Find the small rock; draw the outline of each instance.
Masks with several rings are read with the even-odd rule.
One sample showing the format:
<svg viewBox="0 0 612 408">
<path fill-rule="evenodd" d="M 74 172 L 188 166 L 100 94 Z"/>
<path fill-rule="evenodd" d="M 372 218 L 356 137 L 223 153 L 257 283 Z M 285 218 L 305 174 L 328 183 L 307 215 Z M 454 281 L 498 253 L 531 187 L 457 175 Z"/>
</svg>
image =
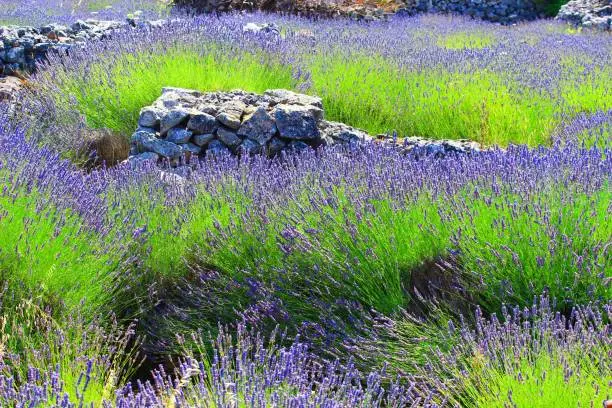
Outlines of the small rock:
<svg viewBox="0 0 612 408">
<path fill-rule="evenodd" d="M 311 147 L 310 146 L 302 141 L 293 141 L 289 143 L 289 148 L 295 151 L 302 151 L 307 149 Z"/>
<path fill-rule="evenodd" d="M 259 107 L 250 117 L 243 122 L 237 134 L 252 140 L 256 141 L 259 145 L 263 145 L 271 139 L 277 133 L 277 128 L 274 120 L 264 107 Z"/>
<path fill-rule="evenodd" d="M 150 108 L 143 108 L 140 112 L 138 124 L 144 127 L 157 128 L 160 124 L 160 117 L 158 111 Z"/>
<path fill-rule="evenodd" d="M 158 154 L 163 157 L 170 159 L 179 159 L 183 152 L 183 149 L 179 145 L 160 139 L 148 139 L 143 141 L 143 145 L 146 150 L 154 152 Z"/>
<path fill-rule="evenodd" d="M 239 147 L 239 151 L 242 153 L 251 155 L 253 154 L 257 154 L 262 152 L 263 148 L 261 144 L 253 140 L 249 139 L 245 139 Z"/>
<path fill-rule="evenodd" d="M 11 63 L 16 63 L 24 61 L 25 55 L 25 51 L 24 47 L 18 46 L 20 47 L 14 47 L 8 50 L 5 57 L 6 62 Z"/>
<path fill-rule="evenodd" d="M 372 137 L 368 135 L 365 131 L 353 128 L 343 123 L 326 121 L 322 121 L 320 125 L 323 136 L 331 138 L 335 142 L 337 141 L 345 143 L 366 142 L 372 141 Z"/>
<path fill-rule="evenodd" d="M 201 153 L 202 149 L 201 147 L 196 145 L 192 143 L 188 143 L 182 146 L 184 152 L 187 152 L 193 155 L 198 155 Z"/>
<path fill-rule="evenodd" d="M 189 113 L 187 111 L 180 109 L 176 109 L 169 112 L 161 118 L 160 125 L 160 133 L 163 137 L 170 129 L 175 127 L 179 125 L 189 117 Z"/>
<path fill-rule="evenodd" d="M 283 138 L 295 140 L 309 140 L 318 139 L 320 135 L 317 125 L 317 120 L 311 109 L 305 106 L 280 104 L 275 107 L 273 113 L 280 136 Z"/>
<path fill-rule="evenodd" d="M 237 135 L 236 133 L 228 129 L 221 127 L 217 128 L 217 136 L 219 140 L 229 147 L 235 147 L 239 145 L 242 141 Z"/>
<path fill-rule="evenodd" d="M 280 35 L 280 31 L 277 25 L 273 23 L 263 24 L 257 24 L 252 22 L 244 25 L 242 29 L 243 33 L 250 33 L 257 34 L 261 33 L 266 34 Z"/>
<path fill-rule="evenodd" d="M 216 118 L 219 122 L 228 127 L 235 130 L 239 130 L 241 123 L 241 118 L 246 106 L 243 102 L 234 100 L 224 104 Z"/>
<path fill-rule="evenodd" d="M 275 104 L 295 104 L 305 106 L 314 106 L 321 109 L 323 108 L 322 99 L 315 96 L 311 96 L 303 94 L 299 94 L 288 90 L 282 89 L 274 89 L 270 90 L 266 90 L 263 94 L 270 97 L 274 100 Z"/>
<path fill-rule="evenodd" d="M 202 134 L 194 135 L 192 139 L 192 141 L 194 144 L 202 147 L 206 145 L 214 139 L 216 137 L 211 133 L 209 134 Z"/>
<path fill-rule="evenodd" d="M 150 132 L 141 130 L 135 132 L 131 137 L 130 142 L 133 147 L 136 153 L 141 153 L 149 151 L 145 146 L 145 141 L 149 142 L 157 138 L 155 132 Z"/>
<path fill-rule="evenodd" d="M 225 144 L 218 140 L 213 140 L 213 141 L 209 143 L 208 148 L 206 151 L 207 156 L 208 155 L 214 155 L 212 156 L 231 154 L 230 150 L 229 150 Z"/>
<path fill-rule="evenodd" d="M 192 132 L 185 129 L 179 128 L 173 128 L 168 131 L 166 139 L 169 142 L 180 144 L 184 144 L 189 142 L 192 136 Z"/>
<path fill-rule="evenodd" d="M 236 130 L 240 128 L 241 124 L 240 117 L 236 115 L 226 112 L 221 112 L 221 113 L 217 115 L 216 119 L 222 124 L 232 129 Z"/>
<path fill-rule="evenodd" d="M 285 149 L 287 145 L 285 142 L 280 139 L 276 137 L 273 137 L 267 145 L 266 151 L 267 157 L 271 157 L 275 156 Z"/>
<path fill-rule="evenodd" d="M 129 163 L 133 163 L 157 162 L 159 159 L 159 155 L 153 152 L 146 152 L 135 155 L 129 157 Z"/>
<path fill-rule="evenodd" d="M 198 113 L 193 115 L 192 114 L 187 125 L 187 129 L 191 130 L 195 135 L 202 134 L 210 134 L 214 132 L 218 126 L 216 119 L 212 115 L 205 113 Z"/>
</svg>

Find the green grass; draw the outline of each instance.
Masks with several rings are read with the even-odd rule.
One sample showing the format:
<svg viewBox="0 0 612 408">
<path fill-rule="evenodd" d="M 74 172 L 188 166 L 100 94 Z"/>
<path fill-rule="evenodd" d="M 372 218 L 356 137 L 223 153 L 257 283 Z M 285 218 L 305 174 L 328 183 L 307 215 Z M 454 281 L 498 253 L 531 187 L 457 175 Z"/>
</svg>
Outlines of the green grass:
<svg viewBox="0 0 612 408">
<path fill-rule="evenodd" d="M 237 88 L 259 93 L 270 88 L 292 88 L 291 69 L 269 61 L 262 64 L 265 57 L 260 55 L 246 54 L 239 57 L 228 57 L 220 50 L 203 55 L 197 52 L 170 50 L 162 58 L 140 55 L 124 56 L 112 69 L 110 76 L 104 72 L 109 68 L 98 64 L 93 69 L 93 76 L 100 79 L 94 83 L 89 83 L 90 89 L 82 88 L 86 84 L 77 79 L 65 78 L 64 84 L 68 93 L 76 96 L 79 108 L 86 117 L 90 126 L 98 128 L 110 128 L 127 135 L 131 134 L 137 125 L 138 115 L 141 108 L 150 104 L 159 97 L 162 88 L 168 86 L 205 90 L 231 90 Z"/>
<path fill-rule="evenodd" d="M 463 32 L 458 32 L 442 36 L 438 39 L 437 44 L 441 47 L 453 50 L 459 50 L 468 48 L 473 49 L 480 49 L 491 46 L 496 43 L 496 39 L 491 33 L 472 31 L 467 31 Z"/>
</svg>

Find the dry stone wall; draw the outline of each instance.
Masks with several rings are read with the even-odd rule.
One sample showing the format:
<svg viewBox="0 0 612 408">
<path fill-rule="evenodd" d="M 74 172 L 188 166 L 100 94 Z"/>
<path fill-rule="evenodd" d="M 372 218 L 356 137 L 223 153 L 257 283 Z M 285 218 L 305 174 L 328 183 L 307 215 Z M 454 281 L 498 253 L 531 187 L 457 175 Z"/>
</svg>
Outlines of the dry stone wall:
<svg viewBox="0 0 612 408">
<path fill-rule="evenodd" d="M 152 105 L 141 110 L 138 129 L 131 137 L 131 160 L 158 160 L 165 159 L 177 164 L 182 158 L 210 154 L 254 154 L 261 153 L 271 157 L 285 150 L 299 150 L 340 143 L 351 143 L 373 139 L 364 132 L 340 123 L 325 121 L 321 98 L 291 92 L 286 90 L 268 90 L 261 95 L 240 91 L 208 93 L 176 88 L 163 88 L 161 97 Z"/>
<path fill-rule="evenodd" d="M 0 26 L 0 76 L 16 75 L 20 73 L 32 73 L 36 67 L 36 63 L 44 59 L 49 52 L 58 51 L 66 51 L 75 46 L 93 40 L 107 38 L 114 30 L 141 27 L 160 27 L 163 21 L 138 21 L 134 19 L 128 19 L 124 21 L 104 21 L 94 20 L 78 21 L 69 26 L 54 24 L 38 27 Z"/>
<path fill-rule="evenodd" d="M 196 157 L 207 155 L 219 155 L 262 154 L 273 157 L 285 151 L 294 151 L 336 145 L 354 145 L 373 142 L 385 143 L 412 154 L 442 157 L 450 153 L 467 153 L 480 151 L 480 145 L 471 141 L 431 140 L 414 137 L 405 138 L 399 141 L 391 136 L 379 135 L 374 138 L 365 132 L 342 123 L 325 120 L 322 98 L 296 93 L 282 89 L 267 90 L 262 94 L 249 93 L 241 90 L 207 93 L 184 89 L 168 87 L 162 90 L 162 95 L 150 106 L 143 108 L 140 113 L 138 128 L 131 137 L 129 162 L 133 163 L 153 161 L 169 163 L 173 166 L 185 164 Z"/>
<path fill-rule="evenodd" d="M 520 21 L 533 20 L 543 16 L 541 4 L 533 0 L 408 0 L 405 7 L 402 12 L 409 14 L 415 14 L 420 12 L 433 13 L 456 14 L 465 15 L 503 24 L 512 24 Z"/>
<path fill-rule="evenodd" d="M 590 28 L 600 29 L 606 31 L 612 30 L 612 0 L 572 0 L 562 6 L 556 18 L 559 20 L 568 22 L 575 25 Z"/>
</svg>

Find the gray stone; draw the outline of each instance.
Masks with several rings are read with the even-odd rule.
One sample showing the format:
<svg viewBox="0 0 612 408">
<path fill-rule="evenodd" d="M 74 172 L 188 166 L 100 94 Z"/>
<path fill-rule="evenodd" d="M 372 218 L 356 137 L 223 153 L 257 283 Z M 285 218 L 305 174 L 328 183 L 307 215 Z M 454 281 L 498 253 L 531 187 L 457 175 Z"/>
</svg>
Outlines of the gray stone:
<svg viewBox="0 0 612 408">
<path fill-rule="evenodd" d="M 299 94 L 288 90 L 282 89 L 272 89 L 264 92 L 264 95 L 268 96 L 277 104 L 295 104 L 305 106 L 315 106 L 319 108 L 323 107 L 321 98 L 315 96 L 311 96 L 303 94 Z"/>
<path fill-rule="evenodd" d="M 318 139 L 320 135 L 317 125 L 317 120 L 309 107 L 298 105 L 292 105 L 280 104 L 274 108 L 273 113 L 280 136 L 283 138 L 295 140 L 309 140 Z"/>
<path fill-rule="evenodd" d="M 236 130 L 240 128 L 241 122 L 240 117 L 228 112 L 222 112 L 217 115 L 216 119 L 222 124 L 232 129 Z"/>
<path fill-rule="evenodd" d="M 73 23 L 71 27 L 72 31 L 79 32 L 77 31 L 91 30 L 93 26 L 81 20 L 78 20 L 74 23 Z"/>
<path fill-rule="evenodd" d="M 195 134 L 208 134 L 213 133 L 218 126 L 218 124 L 214 116 L 206 113 L 199 113 L 191 115 L 191 116 L 187 125 L 187 129 L 191 130 Z"/>
<path fill-rule="evenodd" d="M 373 139 L 366 132 L 358 129 L 356 129 L 342 123 L 327 121 L 322 121 L 320 126 L 323 137 L 327 137 L 332 139 L 335 142 L 351 143 L 371 141 Z"/>
<path fill-rule="evenodd" d="M 25 51 L 24 47 L 15 47 L 10 49 L 6 52 L 5 61 L 9 63 L 14 63 L 23 62 L 25 57 Z"/>
<path fill-rule="evenodd" d="M 251 22 L 244 25 L 242 29 L 243 33 L 262 34 L 270 34 L 278 36 L 280 35 L 280 31 L 277 25 L 273 23 L 262 24 L 258 24 Z"/>
<path fill-rule="evenodd" d="M 167 158 L 177 158 L 181 156 L 183 150 L 178 145 L 164 140 L 158 139 L 153 133 L 142 131 L 140 131 L 133 134 L 131 138 L 131 143 L 136 149 L 137 153 L 153 152 Z"/>
<path fill-rule="evenodd" d="M 151 150 L 145 147 L 145 143 L 149 143 L 155 139 L 156 139 L 156 135 L 154 132 L 142 131 L 143 130 L 135 132 L 131 137 L 130 142 L 132 148 L 130 152 L 137 153 L 141 153 L 146 152 Z"/>
<path fill-rule="evenodd" d="M 184 152 L 187 152 L 193 155 L 198 155 L 201 153 L 202 149 L 201 147 L 196 145 L 192 143 L 188 143 L 182 146 Z"/>
<path fill-rule="evenodd" d="M 158 111 L 150 108 L 145 108 L 140 111 L 139 121 L 138 122 L 139 126 L 154 128 L 158 127 L 160 124 L 160 117 Z"/>
<path fill-rule="evenodd" d="M 289 143 L 289 147 L 291 150 L 298 151 L 302 151 L 307 149 L 311 147 L 310 146 L 302 141 L 293 141 Z"/>
<path fill-rule="evenodd" d="M 222 142 L 229 147 L 235 147 L 239 145 L 242 141 L 240 137 L 238 137 L 236 133 L 231 130 L 227 129 L 223 127 L 219 127 L 216 132 L 218 139 Z"/>
<path fill-rule="evenodd" d="M 231 154 L 231 152 L 227 147 L 227 146 L 220 141 L 218 140 L 213 140 L 213 141 L 209 143 L 208 148 L 206 151 L 207 156 L 208 155 L 214 155 L 212 156 Z"/>
<path fill-rule="evenodd" d="M 214 139 L 216 137 L 212 134 L 201 134 L 197 135 L 193 135 L 192 142 L 197 145 L 202 147 L 206 145 Z"/>
<path fill-rule="evenodd" d="M 160 171 L 159 174 L 160 180 L 168 185 L 182 189 L 185 187 L 187 181 L 186 178 L 180 175 L 173 172 L 167 171 Z"/>
<path fill-rule="evenodd" d="M 128 160 L 131 163 L 139 163 L 152 162 L 156 162 L 159 160 L 159 156 L 157 153 L 151 152 L 145 152 L 130 157 Z"/>
<path fill-rule="evenodd" d="M 261 153 L 263 150 L 263 146 L 259 143 L 253 140 L 249 139 L 245 139 L 239 147 L 239 151 L 242 153 L 249 154 L 249 155 Z"/>
<path fill-rule="evenodd" d="M 177 144 L 183 144 L 188 143 L 193 135 L 191 131 L 181 128 L 173 128 L 168 131 L 166 139 L 169 143 L 170 142 Z"/>
<path fill-rule="evenodd" d="M 278 154 L 287 147 L 287 144 L 279 138 L 275 137 L 276 138 L 271 139 L 266 148 L 266 154 L 270 157 L 276 156 Z"/>
<path fill-rule="evenodd" d="M 249 139 L 256 141 L 259 145 L 263 145 L 271 139 L 277 132 L 276 124 L 274 120 L 264 107 L 259 107 L 249 118 L 244 121 L 238 131 L 238 135 L 243 136 Z"/>
<path fill-rule="evenodd" d="M 223 104 L 216 118 L 219 122 L 228 127 L 235 130 L 239 130 L 241 123 L 241 118 L 246 106 L 244 103 L 238 100 L 232 100 L 228 102 Z"/>
<path fill-rule="evenodd" d="M 571 0 L 561 7 L 556 17 L 556 19 L 568 22 L 574 25 L 582 25 L 583 27 L 597 29 L 605 31 L 612 30 L 612 3 L 608 0 Z"/>
<path fill-rule="evenodd" d="M 160 134 L 165 135 L 170 129 L 179 125 L 183 122 L 186 121 L 189 116 L 189 114 L 186 110 L 182 109 L 174 109 L 166 114 L 161 118 L 160 125 Z"/>
<path fill-rule="evenodd" d="M 163 157 L 170 159 L 177 159 L 182 155 L 183 151 L 179 145 L 160 139 L 150 140 L 150 139 L 143 142 L 143 146 L 147 151 L 151 151 L 156 153 Z"/>
</svg>

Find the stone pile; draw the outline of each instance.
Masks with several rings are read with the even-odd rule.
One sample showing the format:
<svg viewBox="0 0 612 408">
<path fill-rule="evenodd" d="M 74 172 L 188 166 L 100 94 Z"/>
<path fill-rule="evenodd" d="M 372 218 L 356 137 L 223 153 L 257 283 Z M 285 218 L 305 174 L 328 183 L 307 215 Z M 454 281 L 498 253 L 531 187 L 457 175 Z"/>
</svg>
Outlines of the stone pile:
<svg viewBox="0 0 612 408">
<path fill-rule="evenodd" d="M 169 163 L 173 166 L 185 164 L 197 156 L 227 154 L 233 155 L 248 154 L 262 154 L 273 157 L 284 151 L 299 151 L 305 149 L 336 145 L 350 145 L 373 142 L 385 144 L 407 154 L 440 158 L 452 154 L 476 153 L 482 150 L 479 144 L 468 140 L 435 140 L 413 137 L 399 139 L 386 135 L 372 137 L 365 132 L 342 123 L 324 120 L 323 102 L 319 97 L 300 94 L 281 89 L 269 90 L 260 95 L 239 90 L 228 92 L 201 93 L 193 90 L 168 87 L 162 90 L 162 95 L 152 105 L 141 109 L 138 128 L 131 137 L 129 162 L 134 163 L 145 161 Z"/>
<path fill-rule="evenodd" d="M 565 21 L 577 26 L 600 29 L 606 31 L 612 30 L 612 0 L 572 0 L 562 6 L 556 18 L 557 20 Z"/>
<path fill-rule="evenodd" d="M 138 129 L 131 137 L 130 161 L 167 159 L 173 164 L 178 164 L 182 159 L 207 154 L 252 154 L 261 153 L 271 157 L 285 150 L 299 150 L 342 143 L 353 143 L 373 140 L 367 133 L 343 124 L 324 120 L 324 113 L 321 98 L 280 90 L 267 90 L 261 95 L 239 91 L 208 93 L 176 88 L 164 88 L 161 97 L 151 106 L 141 110 Z"/>
<path fill-rule="evenodd" d="M 88 41 L 107 38 L 114 30 L 139 27 L 157 27 L 161 25 L 162 21 L 140 22 L 134 19 L 130 19 L 123 21 L 102 21 L 90 19 L 84 21 L 79 20 L 70 26 L 51 24 L 37 28 L 33 27 L 0 26 L 0 75 L 15 75 L 21 73 L 29 73 L 35 70 L 36 62 L 44 60 L 48 52 L 55 50 L 67 50 L 74 46 Z"/>
</svg>

